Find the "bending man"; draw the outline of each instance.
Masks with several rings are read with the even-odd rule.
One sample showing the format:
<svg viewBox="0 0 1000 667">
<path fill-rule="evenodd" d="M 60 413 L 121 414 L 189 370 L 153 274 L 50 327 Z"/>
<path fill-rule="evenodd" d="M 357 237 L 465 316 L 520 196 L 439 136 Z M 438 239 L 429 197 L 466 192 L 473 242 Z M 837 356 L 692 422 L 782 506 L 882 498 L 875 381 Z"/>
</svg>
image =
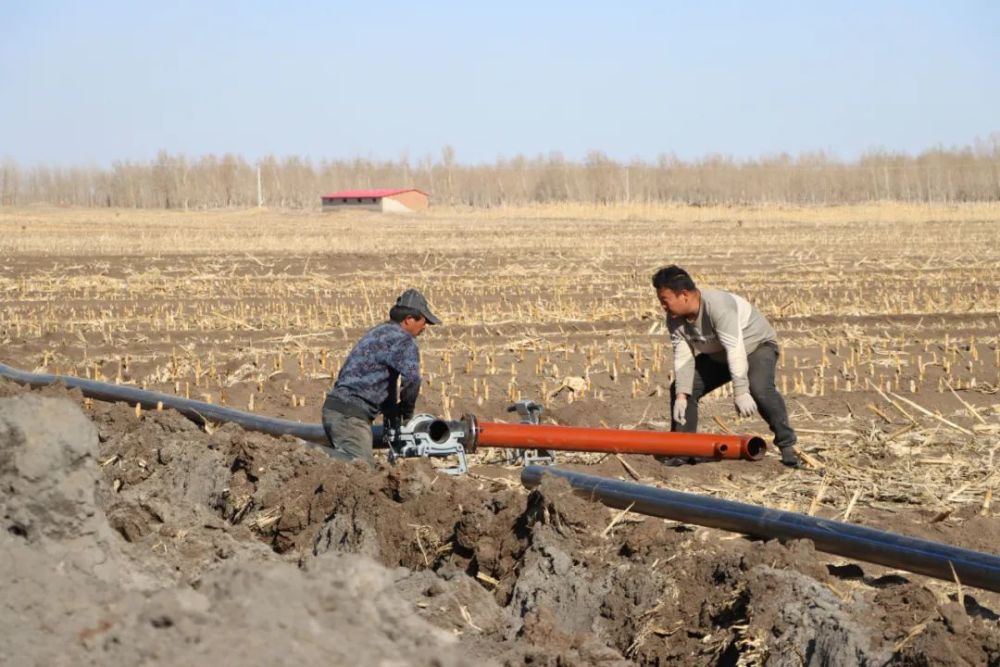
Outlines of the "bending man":
<svg viewBox="0 0 1000 667">
<path fill-rule="evenodd" d="M 671 385 L 671 402 L 672 432 L 697 432 L 698 402 L 705 395 L 728 382 L 732 381 L 736 410 L 740 416 L 748 417 L 759 411 L 774 435 L 774 443 L 780 450 L 782 464 L 796 467 L 799 462 L 794 447 L 798 438 L 790 425 L 785 402 L 775 386 L 775 370 L 779 352 L 775 330 L 755 307 L 739 296 L 718 289 L 698 289 L 689 274 L 682 268 L 672 265 L 660 269 L 654 274 L 652 282 L 665 313 L 673 349 L 675 382 Z"/>
<path fill-rule="evenodd" d="M 415 340 L 429 324 L 439 324 L 440 320 L 432 314 L 424 297 L 416 289 L 407 289 L 389 311 L 389 320 L 368 330 L 349 353 L 323 406 L 322 423 L 335 457 L 344 460 L 361 459 L 374 466 L 372 424 L 377 414 L 382 413 L 384 424 L 408 421 L 413 415 L 421 384 L 419 352 Z M 400 386 L 397 399 L 397 379 Z"/>
</svg>

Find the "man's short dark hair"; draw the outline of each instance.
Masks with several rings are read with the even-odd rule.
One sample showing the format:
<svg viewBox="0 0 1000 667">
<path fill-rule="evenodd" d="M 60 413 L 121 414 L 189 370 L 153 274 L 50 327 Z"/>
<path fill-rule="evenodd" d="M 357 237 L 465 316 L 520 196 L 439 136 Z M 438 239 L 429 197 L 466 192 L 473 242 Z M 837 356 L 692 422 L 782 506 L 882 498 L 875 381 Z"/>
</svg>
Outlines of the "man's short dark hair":
<svg viewBox="0 0 1000 667">
<path fill-rule="evenodd" d="M 661 289 L 668 289 L 675 293 L 679 293 L 683 291 L 692 291 L 697 288 L 693 280 L 686 270 L 675 265 L 670 265 L 661 268 L 653 275 L 652 280 L 653 287 L 658 291 Z"/>
<path fill-rule="evenodd" d="M 389 319 L 394 322 L 401 323 L 408 317 L 419 319 L 423 318 L 422 313 L 415 309 L 402 306 L 392 306 L 389 312 Z"/>
</svg>

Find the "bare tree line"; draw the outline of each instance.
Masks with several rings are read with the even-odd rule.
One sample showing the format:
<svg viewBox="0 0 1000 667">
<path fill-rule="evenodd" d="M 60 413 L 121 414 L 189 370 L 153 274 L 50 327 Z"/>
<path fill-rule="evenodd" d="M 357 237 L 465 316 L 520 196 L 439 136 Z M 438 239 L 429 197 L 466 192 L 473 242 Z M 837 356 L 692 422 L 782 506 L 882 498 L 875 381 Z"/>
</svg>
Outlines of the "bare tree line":
<svg viewBox="0 0 1000 667">
<path fill-rule="evenodd" d="M 264 206 L 307 209 L 318 207 L 322 193 L 345 189 L 385 187 L 416 187 L 431 193 L 435 203 L 494 206 L 565 202 L 608 203 L 678 202 L 698 205 L 763 203 L 834 204 L 890 200 L 916 202 L 1000 201 L 1000 133 L 969 147 L 931 150 L 915 155 L 871 151 L 856 161 L 842 162 L 823 153 L 784 155 L 742 161 L 716 155 L 688 162 L 664 155 L 655 161 L 618 162 L 599 152 L 592 152 L 582 161 L 568 161 L 558 154 L 497 160 L 494 164 L 466 165 L 456 162 L 454 149 L 445 146 L 439 158 L 426 157 L 412 164 L 406 157 L 392 162 L 360 159 L 313 162 L 299 157 L 278 158 L 270 156 L 255 163 L 233 154 L 192 158 L 162 152 L 151 162 L 117 161 L 109 167 L 23 167 L 10 160 L 0 163 L 0 206 L 14 206 L 41 202 L 72 206 L 194 209 L 255 206 L 258 202 L 258 172 Z"/>
</svg>

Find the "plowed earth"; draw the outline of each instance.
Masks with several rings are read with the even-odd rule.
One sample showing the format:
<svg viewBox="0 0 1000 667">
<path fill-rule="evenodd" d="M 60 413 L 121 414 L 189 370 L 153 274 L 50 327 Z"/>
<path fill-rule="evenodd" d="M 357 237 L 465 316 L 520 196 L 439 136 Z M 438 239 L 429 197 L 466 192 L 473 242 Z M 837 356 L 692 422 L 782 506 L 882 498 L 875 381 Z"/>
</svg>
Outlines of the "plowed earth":
<svg viewBox="0 0 1000 667">
<path fill-rule="evenodd" d="M 422 412 L 503 421 L 516 397 L 544 402 L 543 421 L 589 427 L 668 429 L 671 350 L 648 278 L 659 265 L 677 262 L 703 286 L 732 290 L 758 306 L 778 331 L 782 352 L 778 375 L 808 467 L 788 471 L 770 454 L 760 463 L 728 462 L 666 467 L 648 457 L 559 454 L 558 465 L 595 474 L 839 519 L 997 554 L 1000 541 L 996 466 L 1000 458 L 1000 230 L 995 207 L 884 206 L 856 208 L 597 207 L 582 218 L 443 208 L 417 217 L 333 216 L 283 211 L 161 212 L 31 208 L 0 211 L 0 362 L 25 370 L 81 376 L 205 400 L 266 415 L 317 423 L 323 398 L 352 344 L 408 286 L 421 288 L 444 323 L 421 336 Z M 816 552 L 810 542 L 779 543 L 611 510 L 578 497 L 552 478 L 529 493 L 496 451 L 474 456 L 471 474 L 452 479 L 420 459 L 369 470 L 332 461 L 324 452 L 226 425 L 198 426 L 178 414 L 91 402 L 58 386 L 33 392 L 0 380 L 0 665 L 320 664 L 1000 665 L 1000 595 Z M 719 392 L 703 399 L 700 430 L 768 435 L 762 420 L 734 418 L 731 397 Z"/>
<path fill-rule="evenodd" d="M 491 465 L 460 479 L 436 473 L 428 461 L 412 460 L 373 471 L 339 462 L 297 443 L 223 426 L 210 434 L 173 412 L 136 414 L 130 406 L 98 404 L 84 414 L 80 396 L 56 387 L 32 393 L 5 383 L 0 400 L 0 476 L 4 529 L 0 537 L 4 566 L 0 623 L 10 639 L 0 651 L 7 664 L 126 664 L 154 660 L 175 664 L 287 661 L 292 656 L 306 664 L 387 660 L 413 664 L 739 664 L 995 664 L 1000 654 L 996 595 L 964 589 L 963 600 L 920 577 L 816 553 L 809 542 L 766 542 L 638 515 L 614 518 L 617 513 L 574 495 L 563 481 L 550 478 L 530 493 L 511 480 L 517 470 Z M 993 521 L 976 517 L 935 537 L 973 547 L 989 549 L 997 537 Z M 686 466 L 659 475 L 731 476 L 741 470 L 739 463 Z M 633 471 L 658 471 L 657 464 L 630 456 Z M 604 461 L 587 470 L 610 475 L 618 462 Z M 892 529 L 907 529 L 904 517 L 891 517 Z M 756 473 L 779 474 L 768 461 Z"/>
</svg>

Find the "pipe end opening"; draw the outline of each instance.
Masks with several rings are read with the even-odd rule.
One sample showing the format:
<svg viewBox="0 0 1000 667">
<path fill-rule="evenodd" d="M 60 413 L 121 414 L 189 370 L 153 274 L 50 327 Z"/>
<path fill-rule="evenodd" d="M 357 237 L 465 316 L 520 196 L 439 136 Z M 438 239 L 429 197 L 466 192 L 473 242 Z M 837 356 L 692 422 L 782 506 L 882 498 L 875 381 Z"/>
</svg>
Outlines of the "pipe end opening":
<svg viewBox="0 0 1000 667">
<path fill-rule="evenodd" d="M 745 451 L 748 458 L 755 461 L 762 459 L 766 450 L 766 443 L 764 439 L 753 435 L 747 442 L 745 447 Z"/>
<path fill-rule="evenodd" d="M 442 444 L 448 441 L 451 435 L 451 429 L 449 425 L 446 421 L 440 419 L 436 419 L 428 426 L 428 434 L 431 440 L 438 444 Z"/>
</svg>

